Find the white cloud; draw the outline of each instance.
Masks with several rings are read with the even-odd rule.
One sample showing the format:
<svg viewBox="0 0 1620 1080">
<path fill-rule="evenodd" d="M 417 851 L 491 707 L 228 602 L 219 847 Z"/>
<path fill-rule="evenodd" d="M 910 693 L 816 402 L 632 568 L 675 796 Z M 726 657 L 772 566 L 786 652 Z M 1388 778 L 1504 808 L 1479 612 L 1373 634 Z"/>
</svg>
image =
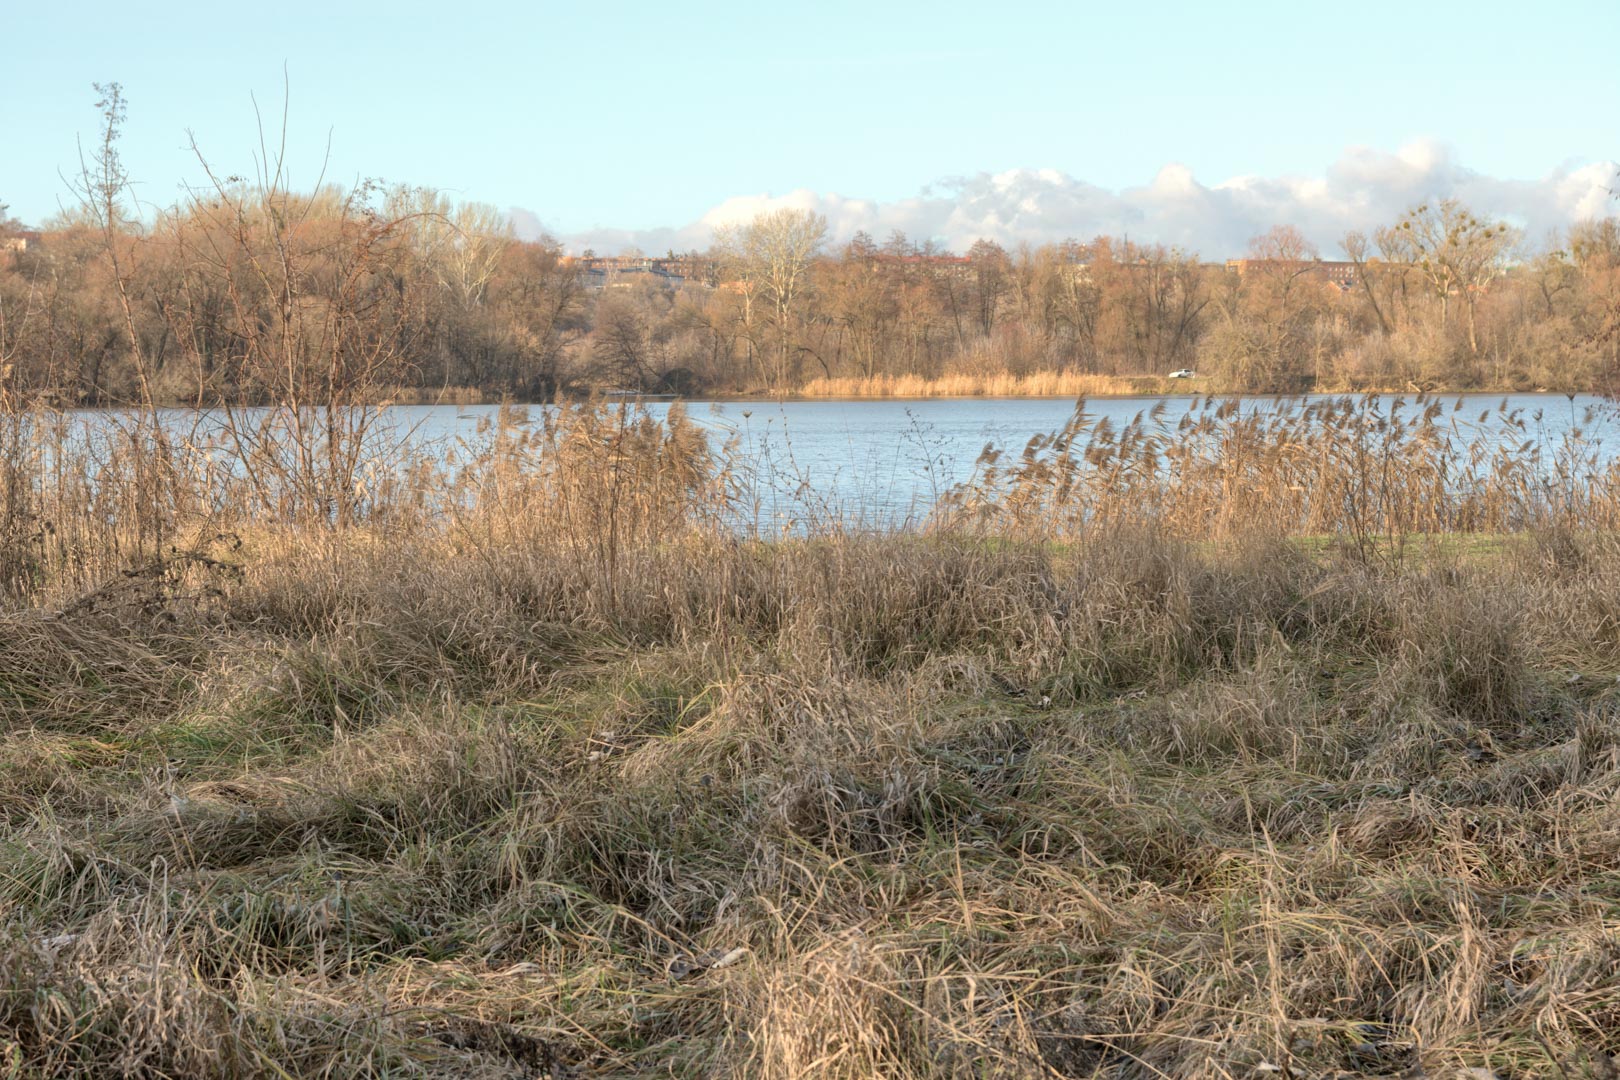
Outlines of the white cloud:
<svg viewBox="0 0 1620 1080">
<path fill-rule="evenodd" d="M 827 216 L 833 243 L 843 243 L 862 230 L 881 240 L 896 229 L 917 240 L 933 238 L 960 252 L 982 237 L 1010 246 L 1128 233 L 1133 240 L 1175 245 L 1213 259 L 1242 253 L 1251 238 L 1278 224 L 1294 224 L 1328 256 L 1337 252 L 1344 232 L 1392 223 L 1409 205 L 1428 199 L 1458 197 L 1477 212 L 1519 224 L 1533 240 L 1580 219 L 1611 214 L 1620 209 L 1611 194 L 1620 165 L 1613 161 L 1561 166 L 1537 180 L 1505 180 L 1482 175 L 1463 166 L 1442 143 L 1426 139 L 1390 152 L 1364 147 L 1351 147 L 1319 176 L 1237 176 L 1206 186 L 1184 164 L 1168 163 L 1149 183 L 1113 192 L 1053 169 L 1023 169 L 953 178 L 930 186 L 914 197 L 883 202 L 801 189 L 782 195 L 740 195 L 726 199 L 686 225 L 648 230 L 599 229 L 563 237 L 570 250 L 616 251 L 632 245 L 648 252 L 706 248 L 717 225 L 747 220 L 761 211 L 783 208 L 809 209 Z M 513 212 L 520 235 L 527 224 Z"/>
</svg>

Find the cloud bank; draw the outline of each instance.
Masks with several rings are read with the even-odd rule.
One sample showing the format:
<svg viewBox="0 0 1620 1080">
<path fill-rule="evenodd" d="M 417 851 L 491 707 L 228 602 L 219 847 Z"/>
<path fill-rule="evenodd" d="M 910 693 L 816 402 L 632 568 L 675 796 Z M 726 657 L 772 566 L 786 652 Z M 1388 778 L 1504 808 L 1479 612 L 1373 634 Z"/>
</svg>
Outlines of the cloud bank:
<svg viewBox="0 0 1620 1080">
<path fill-rule="evenodd" d="M 1022 169 L 955 178 L 932 185 L 913 198 L 883 201 L 799 189 L 781 196 L 745 195 L 728 198 L 686 225 L 640 230 L 596 229 L 561 237 L 571 251 L 617 252 L 632 246 L 647 252 L 706 248 L 717 225 L 749 220 L 756 213 L 781 208 L 807 209 L 827 216 L 832 243 L 843 243 L 862 229 L 880 241 L 896 229 L 919 241 L 932 238 L 959 252 L 981 238 L 1012 246 L 1128 233 L 1133 240 L 1177 246 L 1213 259 L 1241 254 L 1251 238 L 1278 224 L 1293 224 L 1332 258 L 1347 230 L 1369 230 L 1394 221 L 1405 208 L 1424 200 L 1455 196 L 1477 211 L 1521 226 L 1532 243 L 1578 220 L 1612 214 L 1620 209 L 1611 193 L 1620 166 L 1614 160 L 1559 167 L 1538 180 L 1503 180 L 1466 169 L 1442 143 L 1420 140 L 1392 153 L 1364 147 L 1351 148 L 1319 176 L 1239 176 L 1206 186 L 1184 165 L 1168 164 L 1146 185 L 1112 191 L 1053 169 Z M 529 211 L 511 212 L 520 235 L 538 235 L 540 223 Z"/>
</svg>

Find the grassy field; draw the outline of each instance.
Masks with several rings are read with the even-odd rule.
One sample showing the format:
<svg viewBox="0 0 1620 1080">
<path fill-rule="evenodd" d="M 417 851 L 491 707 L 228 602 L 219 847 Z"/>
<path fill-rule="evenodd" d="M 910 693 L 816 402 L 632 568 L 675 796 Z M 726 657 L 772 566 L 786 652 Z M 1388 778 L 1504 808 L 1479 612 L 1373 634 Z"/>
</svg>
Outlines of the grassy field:
<svg viewBox="0 0 1620 1080">
<path fill-rule="evenodd" d="M 1468 512 L 1493 530 L 1437 530 L 1402 543 L 1371 528 L 1396 518 L 1395 502 L 1359 504 L 1363 529 L 1314 529 L 1293 495 L 1242 522 L 1201 511 L 1206 473 L 1110 508 L 1094 486 L 1088 515 L 1040 534 L 1031 517 L 1077 477 L 1041 451 L 916 534 L 861 535 L 827 528 L 765 539 L 714 524 L 727 468 L 686 431 L 584 411 L 548 429 L 534 458 L 515 440 L 454 474 L 459 498 L 410 516 L 401 493 L 344 528 L 218 502 L 208 515 L 129 461 L 100 482 L 153 485 L 145 501 L 107 487 L 97 505 L 39 482 L 38 459 L 14 452 L 9 587 L 0 624 L 0 1076 L 504 1076 L 1025 1077 L 1614 1076 L 1620 1029 L 1620 537 L 1498 490 Z M 1610 489 L 1592 479 L 1579 516 L 1599 518 Z M 1106 474 L 1118 455 L 1073 452 Z M 417 505 L 448 481 L 418 478 Z"/>
</svg>

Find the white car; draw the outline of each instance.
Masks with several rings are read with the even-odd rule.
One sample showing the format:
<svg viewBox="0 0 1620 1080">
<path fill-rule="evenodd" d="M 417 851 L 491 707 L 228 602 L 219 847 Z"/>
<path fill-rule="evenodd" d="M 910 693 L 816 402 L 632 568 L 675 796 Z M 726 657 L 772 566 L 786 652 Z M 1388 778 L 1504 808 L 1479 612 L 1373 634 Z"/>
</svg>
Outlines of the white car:
<svg viewBox="0 0 1620 1080">
<path fill-rule="evenodd" d="M 1196 377 L 1195 371 L 1188 369 L 1180 369 L 1169 373 L 1168 377 L 1172 379 L 1187 379 Z"/>
</svg>

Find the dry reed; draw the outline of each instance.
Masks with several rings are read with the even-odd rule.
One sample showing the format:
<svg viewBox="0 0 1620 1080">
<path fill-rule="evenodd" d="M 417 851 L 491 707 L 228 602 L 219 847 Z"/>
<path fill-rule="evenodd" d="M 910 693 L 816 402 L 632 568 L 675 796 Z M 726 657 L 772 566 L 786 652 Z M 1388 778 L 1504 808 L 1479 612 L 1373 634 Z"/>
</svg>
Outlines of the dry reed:
<svg viewBox="0 0 1620 1080">
<path fill-rule="evenodd" d="M 949 374 L 936 377 L 913 375 L 881 375 L 870 377 L 817 378 L 808 382 L 796 392 L 797 396 L 808 398 L 930 398 L 963 397 L 1062 398 L 1125 396 L 1141 392 L 1134 381 L 1122 378 L 1061 371 L 1044 371 L 1021 375 L 1003 371 L 977 374 Z"/>
<path fill-rule="evenodd" d="M 1620 468 L 1603 450 L 1596 408 L 1553 440 L 1545 436 L 1540 418 L 1502 405 L 1464 414 L 1465 401 L 1420 397 L 1344 397 L 1276 404 L 1210 400 L 1172 420 L 1164 401 L 1120 427 L 1087 412 L 1083 401 L 1063 430 L 1033 438 L 1018 455 L 987 446 L 974 478 L 947 498 L 938 516 L 948 525 L 1072 536 L 1125 523 L 1152 526 L 1192 540 L 1250 532 L 1293 537 L 1322 535 L 1361 545 L 1419 535 L 1504 533 L 1553 528 L 1611 529 L 1620 523 Z"/>
</svg>

